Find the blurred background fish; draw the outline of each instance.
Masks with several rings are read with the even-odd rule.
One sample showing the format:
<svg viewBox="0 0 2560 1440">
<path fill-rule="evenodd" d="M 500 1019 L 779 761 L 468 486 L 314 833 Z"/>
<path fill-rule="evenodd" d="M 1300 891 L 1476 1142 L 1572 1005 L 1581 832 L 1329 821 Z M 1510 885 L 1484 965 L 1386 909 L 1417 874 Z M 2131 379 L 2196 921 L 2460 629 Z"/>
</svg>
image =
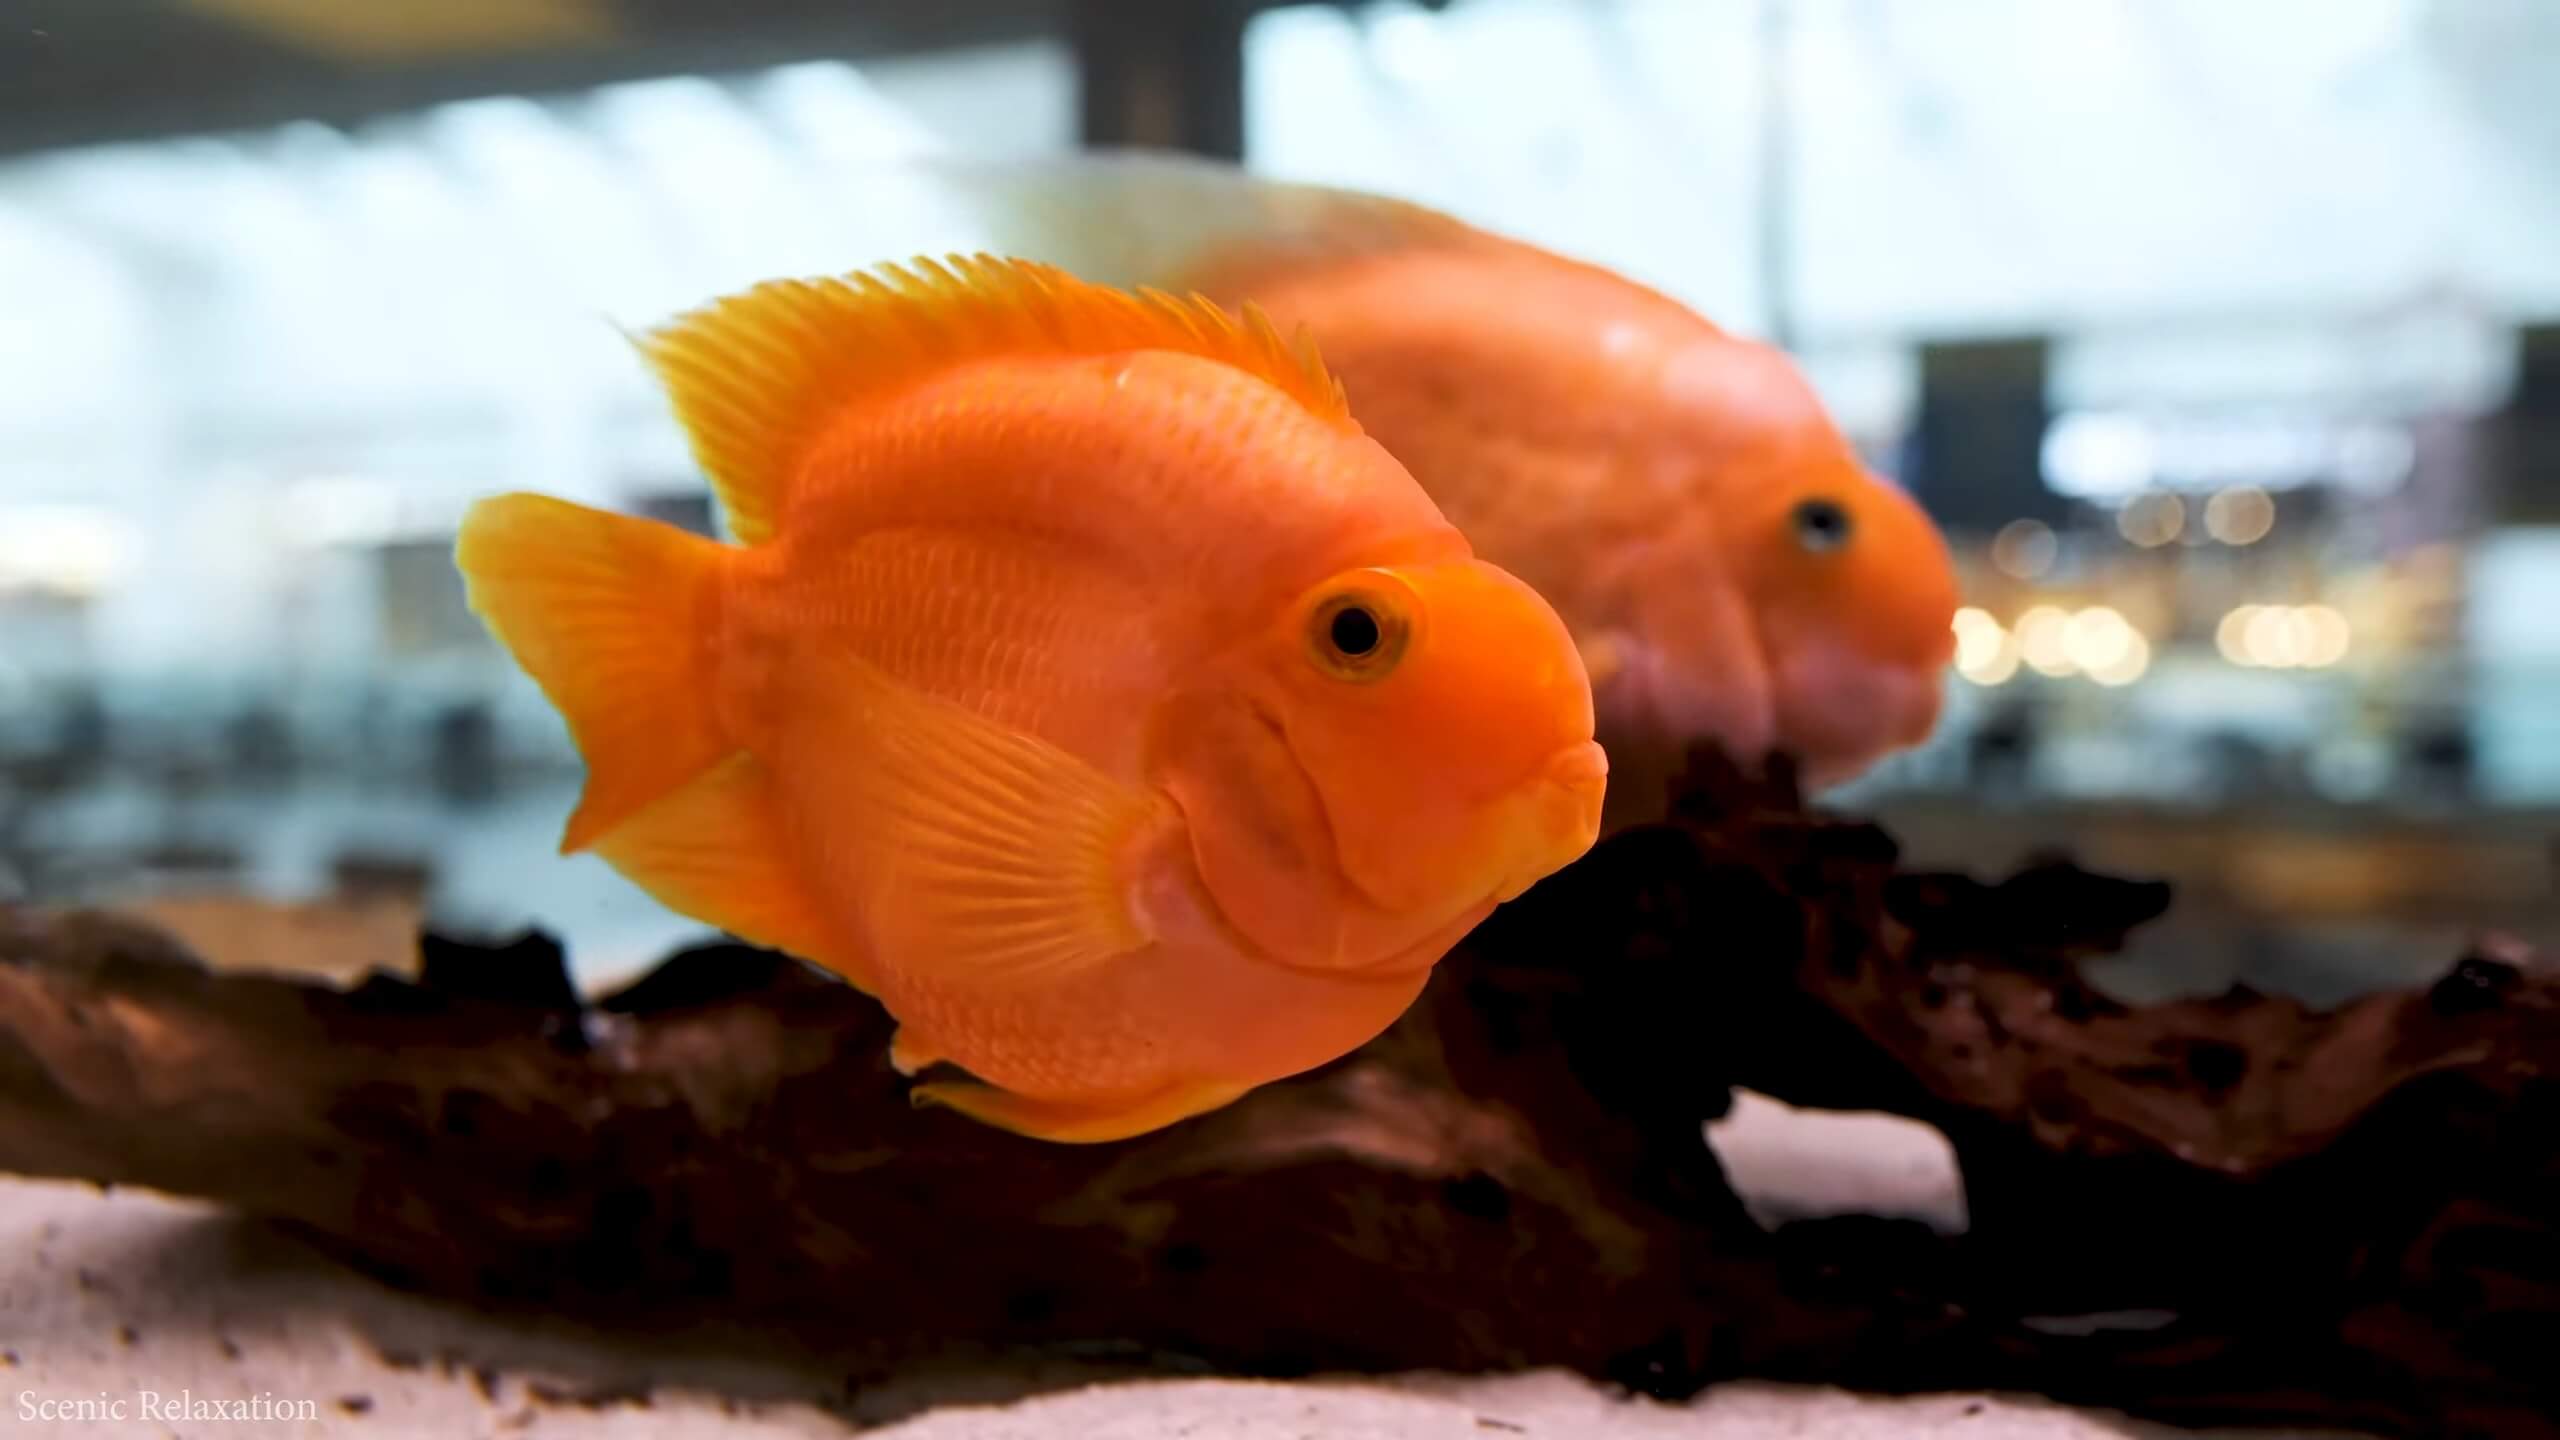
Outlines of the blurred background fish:
<svg viewBox="0 0 2560 1440">
<path fill-rule="evenodd" d="M 1239 169 L 1170 156 L 1120 154 L 1045 166 L 941 166 L 932 173 L 981 210 L 998 246 L 1112 280 L 1255 303 L 1316 335 L 1363 425 L 1405 463 L 1483 554 L 1531 581 L 1573 627 L 1593 674 L 1603 739 L 1617 764 L 1612 822 L 1655 818 L 1667 775 L 1691 742 L 1710 741 L 1747 764 L 1784 751 L 1814 785 L 1847 780 L 1887 753 L 1928 738 L 1954 648 L 1955 576 L 1946 545 L 1917 504 L 1867 469 L 1789 359 L 1770 347 L 1730 335 L 1675 300 L 1612 273 L 1385 196 L 1258 179 Z"/>
<path fill-rule="evenodd" d="M 589 771 L 562 849 L 594 851 L 674 910 L 823 963 L 881 999 L 900 1023 L 891 1059 L 909 1074 L 947 1060 L 975 1078 L 920 1084 L 914 1094 L 1023 1134 L 1076 1142 L 1124 1138 L 1227 1103 L 1254 1086 L 1334 1059 L 1376 1035 L 1418 994 L 1441 955 L 1493 909 L 1590 847 L 1607 767 L 1593 740 L 1588 681 L 1563 624 L 1522 582 L 1477 559 L 1404 470 L 1353 424 L 1319 359 L 1202 302 L 1140 301 L 1045 267 L 981 259 L 825 281 L 771 283 L 683 318 L 645 341 L 740 546 L 531 493 L 479 501 L 464 519 L 457 554 L 473 606 L 564 715 Z"/>
</svg>

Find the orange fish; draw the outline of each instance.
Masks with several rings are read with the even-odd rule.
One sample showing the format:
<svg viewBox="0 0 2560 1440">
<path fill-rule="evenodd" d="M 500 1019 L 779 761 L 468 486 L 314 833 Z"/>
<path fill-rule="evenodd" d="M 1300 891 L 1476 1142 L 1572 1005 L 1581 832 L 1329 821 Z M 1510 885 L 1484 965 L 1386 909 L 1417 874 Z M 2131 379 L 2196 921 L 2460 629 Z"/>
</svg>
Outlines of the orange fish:
<svg viewBox="0 0 2560 1440">
<path fill-rule="evenodd" d="M 773 282 L 695 313 L 643 340 L 739 545 L 531 494 L 484 499 L 467 515 L 456 553 L 474 608 L 564 715 L 590 773 L 562 849 L 594 851 L 673 909 L 827 966 L 881 1000 L 900 1023 L 891 1059 L 904 1074 L 949 1061 L 975 1078 L 918 1085 L 915 1096 L 1031 1136 L 1095 1142 L 1153 1130 L 1345 1053 L 1378 1033 L 1416 997 L 1435 961 L 1494 906 L 1580 855 L 1593 842 L 1605 776 L 1582 661 L 1557 615 L 1525 584 L 1479 559 L 1408 474 L 1356 425 L 1312 346 L 1291 349 L 1258 313 L 1092 286 L 1050 267 L 980 257 L 811 283 Z"/>
<path fill-rule="evenodd" d="M 1957 586 L 1945 541 L 1909 496 L 1866 470 L 1792 363 L 1777 350 L 1726 333 L 1683 305 L 1619 276 L 1405 203 L 1345 190 L 1262 181 L 1227 166 L 1168 157 L 1120 155 L 1036 168 L 949 166 L 941 176 L 1011 248 L 1116 280 L 1196 289 L 1229 304 L 1246 298 L 1317 338 L 1364 426 L 1413 473 L 1481 554 L 1537 587 L 1574 630 L 1595 681 L 1602 737 L 1617 767 L 1611 810 L 1658 808 L 1661 792 L 1629 786 L 1630 759 L 1674 760 L 1690 738 L 1711 738 L 1744 760 L 1786 750 L 1815 784 L 1843 780 L 1933 729 L 1952 652 Z"/>
</svg>

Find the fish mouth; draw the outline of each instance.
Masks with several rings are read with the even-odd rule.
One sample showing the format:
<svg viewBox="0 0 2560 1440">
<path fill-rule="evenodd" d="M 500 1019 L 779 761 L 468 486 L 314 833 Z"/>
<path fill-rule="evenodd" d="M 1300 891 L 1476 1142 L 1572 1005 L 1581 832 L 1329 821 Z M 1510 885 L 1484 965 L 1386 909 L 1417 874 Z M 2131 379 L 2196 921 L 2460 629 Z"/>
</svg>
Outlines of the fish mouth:
<svg viewBox="0 0 2560 1440">
<path fill-rule="evenodd" d="M 1512 861 L 1508 875 L 1494 890 L 1496 903 L 1512 900 L 1539 881 L 1578 859 L 1591 848 L 1598 836 L 1609 768 L 1605 751 L 1594 741 L 1584 740 L 1567 746 L 1552 757 L 1524 794 L 1510 806 L 1510 842 L 1503 851 Z"/>
</svg>

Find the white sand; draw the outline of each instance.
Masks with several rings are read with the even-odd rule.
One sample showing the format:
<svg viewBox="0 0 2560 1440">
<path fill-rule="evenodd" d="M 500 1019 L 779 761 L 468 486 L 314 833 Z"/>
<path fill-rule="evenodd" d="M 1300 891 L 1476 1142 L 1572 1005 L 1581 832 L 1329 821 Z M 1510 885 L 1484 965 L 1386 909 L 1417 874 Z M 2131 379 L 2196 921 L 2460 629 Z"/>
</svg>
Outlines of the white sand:
<svg viewBox="0 0 2560 1440">
<path fill-rule="evenodd" d="M 393 1292 L 326 1261 L 294 1241 L 198 1205 L 130 1191 L 0 1179 L 0 1432 L 66 1437 L 359 1436 L 741 1437 L 842 1436 L 869 1422 L 882 1440 L 1172 1440 L 1294 1440 L 1702 1437 L 1730 1440 L 1962 1437 L 1966 1440 L 2096 1440 L 2172 1433 L 2023 1399 L 1961 1395 L 1882 1400 L 1821 1389 L 1737 1384 L 1678 1407 L 1624 1398 L 1560 1372 L 1483 1379 L 1428 1376 L 1274 1384 L 1211 1380 L 1107 1380 L 1068 1362 L 969 1368 L 856 1388 L 812 1357 L 777 1357 L 771 1344 L 710 1337 L 619 1344 L 559 1321 L 495 1316 Z M 1902 1211 L 1960 1224 L 1933 1135 L 1867 1119 L 1827 1140 L 1802 1117 L 1763 1102 L 1719 1133 L 1718 1145 L 1738 1171 L 1805 1172 L 1808 1154 L 1846 1141 L 1871 1174 L 1845 1189 L 1900 1198 Z M 174 1421 L 141 1415 L 146 1390 L 164 1413 L 177 1397 L 268 1405 L 261 1414 L 312 1418 Z M 1848 1198 L 1837 1179 L 1763 1202 L 1797 1214 Z M 123 1405 L 125 1419 L 28 1419 L 28 1406 Z"/>
</svg>

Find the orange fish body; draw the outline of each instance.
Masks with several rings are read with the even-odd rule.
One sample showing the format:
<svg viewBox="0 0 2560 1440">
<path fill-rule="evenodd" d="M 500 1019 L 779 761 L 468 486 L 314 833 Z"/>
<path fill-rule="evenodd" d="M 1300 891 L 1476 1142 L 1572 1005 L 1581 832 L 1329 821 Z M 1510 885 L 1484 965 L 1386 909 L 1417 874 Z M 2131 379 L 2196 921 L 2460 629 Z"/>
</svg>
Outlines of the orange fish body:
<svg viewBox="0 0 2560 1440">
<path fill-rule="evenodd" d="M 1945 542 L 1907 495 L 1868 472 L 1793 365 L 1775 349 L 1728 335 L 1677 302 L 1616 275 L 1397 201 L 1318 187 L 1275 184 L 1196 162 L 1122 156 L 1028 175 L 1002 171 L 973 180 L 1022 249 L 1037 235 L 1098 271 L 1253 303 L 1316 336 L 1366 428 L 1410 470 L 1483 556 L 1526 579 L 1557 607 L 1585 650 L 1617 775 L 1612 803 L 1657 804 L 1660 793 L 1628 785 L 1630 756 L 1674 757 L 1689 738 L 1711 738 L 1745 759 L 1785 749 L 1816 783 L 1842 779 L 1929 733 L 1937 715 L 1958 592 Z"/>
<path fill-rule="evenodd" d="M 879 998 L 901 1023 L 891 1058 L 907 1073 L 950 1061 L 974 1080 L 921 1084 L 915 1093 L 1017 1131 L 1062 1140 L 1106 1140 L 1167 1124 L 1363 1044 L 1411 1003 L 1438 957 L 1496 904 L 1581 853 L 1595 831 L 1605 765 L 1592 741 L 1587 677 L 1561 621 L 1521 582 L 1481 562 L 1405 472 L 1351 422 L 1321 364 L 1205 304 L 1130 298 L 1041 267 L 981 261 L 825 284 L 768 286 L 690 317 L 647 341 L 741 546 L 529 495 L 481 502 L 457 547 L 474 605 L 567 717 L 591 775 L 563 849 L 593 849 L 673 908 L 829 966 Z"/>
</svg>

